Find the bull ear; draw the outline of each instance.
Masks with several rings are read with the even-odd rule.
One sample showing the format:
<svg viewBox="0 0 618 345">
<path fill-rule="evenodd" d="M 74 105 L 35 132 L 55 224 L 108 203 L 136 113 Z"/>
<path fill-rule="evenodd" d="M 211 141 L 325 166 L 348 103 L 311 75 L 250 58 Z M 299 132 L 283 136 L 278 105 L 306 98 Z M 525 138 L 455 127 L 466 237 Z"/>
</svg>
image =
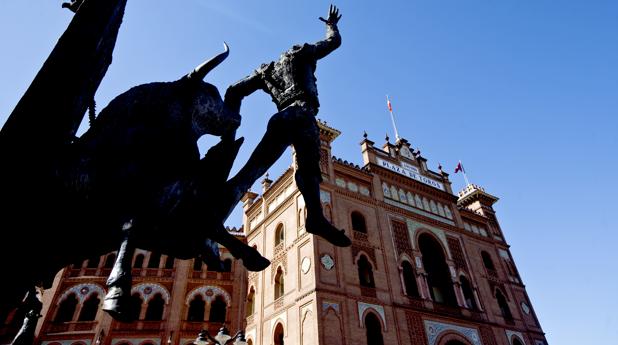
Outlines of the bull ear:
<svg viewBox="0 0 618 345">
<path fill-rule="evenodd" d="M 187 79 L 199 81 L 199 80 L 203 80 L 208 73 L 226 59 L 229 54 L 229 46 L 224 41 L 224 52 L 220 53 L 209 60 L 204 62 L 198 66 L 186 76 Z"/>
</svg>

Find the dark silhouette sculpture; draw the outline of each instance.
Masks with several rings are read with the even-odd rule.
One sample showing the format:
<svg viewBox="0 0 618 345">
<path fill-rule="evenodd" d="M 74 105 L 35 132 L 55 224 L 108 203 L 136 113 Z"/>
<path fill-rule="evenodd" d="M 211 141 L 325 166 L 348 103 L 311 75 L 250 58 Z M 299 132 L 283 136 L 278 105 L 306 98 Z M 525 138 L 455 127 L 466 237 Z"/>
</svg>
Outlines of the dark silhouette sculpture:
<svg viewBox="0 0 618 345">
<path fill-rule="evenodd" d="M 296 183 L 304 198 L 307 206 L 307 218 L 305 226 L 307 231 L 320 236 L 337 246 L 348 246 L 352 243 L 342 230 L 338 230 L 324 217 L 320 200 L 319 185 L 322 180 L 319 165 L 319 132 L 315 117 L 318 112 L 319 105 L 315 74 L 317 60 L 326 56 L 340 46 L 341 40 L 337 25 L 341 17 L 337 8 L 331 5 L 327 19 L 320 17 L 321 21 L 325 22 L 327 29 L 326 38 L 314 44 L 296 45 L 282 54 L 278 61 L 263 65 L 247 77 L 228 88 L 225 95 L 225 103 L 235 111 L 240 111 L 241 102 L 243 98 L 258 90 L 262 90 L 271 96 L 279 111 L 270 118 L 265 135 L 253 152 L 245 166 L 226 184 L 226 191 L 222 196 L 227 200 L 222 205 L 220 212 L 227 216 L 252 184 L 280 157 L 291 143 L 296 151 L 297 167 L 295 175 Z"/>
<path fill-rule="evenodd" d="M 126 251 L 138 247 L 185 259 L 200 257 L 213 269 L 222 269 L 215 241 L 225 246 L 251 270 L 262 270 L 270 262 L 228 233 L 222 226 L 224 220 L 209 213 L 216 201 L 208 198 L 219 194 L 243 139 L 233 140 L 233 133 L 240 123 L 240 115 L 226 107 L 216 87 L 201 80 L 228 55 L 228 50 L 201 65 L 178 81 L 140 85 L 115 98 L 98 116 L 84 135 L 76 139 L 75 134 L 87 108 L 92 107 L 94 95 L 109 65 L 127 0 L 83 0 L 71 23 L 0 132 L 0 159 L 4 168 L 0 170 L 1 204 L 0 229 L 12 232 L 11 240 L 0 241 L 0 268 L 7 280 L 0 285 L 0 308 L 14 309 L 23 294 L 34 286 L 49 287 L 58 269 L 78 260 L 104 254 L 117 249 L 121 242 Z M 121 319 L 127 312 L 122 308 L 131 272 L 122 272 L 129 255 L 118 255 L 114 273 L 109 279 L 110 291 L 103 304 L 111 314 Z M 205 133 L 226 137 L 201 159 L 196 140 Z"/>
</svg>

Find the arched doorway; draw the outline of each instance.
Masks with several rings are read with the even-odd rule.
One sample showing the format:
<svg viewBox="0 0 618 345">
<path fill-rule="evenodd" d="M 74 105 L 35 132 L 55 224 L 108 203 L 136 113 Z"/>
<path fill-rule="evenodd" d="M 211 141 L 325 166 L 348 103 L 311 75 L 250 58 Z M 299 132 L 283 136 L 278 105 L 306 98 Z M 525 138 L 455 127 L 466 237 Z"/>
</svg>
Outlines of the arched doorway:
<svg viewBox="0 0 618 345">
<path fill-rule="evenodd" d="M 381 325 L 380 321 L 376 315 L 370 312 L 366 315 L 365 320 L 366 336 L 367 340 L 367 344 L 376 345 L 384 345 L 383 335 L 382 334 Z"/>
<path fill-rule="evenodd" d="M 423 266 L 427 274 L 427 281 L 430 293 L 433 301 L 457 307 L 457 304 L 450 275 L 450 271 L 446 262 L 444 252 L 442 247 L 430 234 L 423 234 L 419 236 L 418 242 L 422 257 Z"/>
<path fill-rule="evenodd" d="M 275 328 L 274 335 L 274 345 L 284 345 L 284 331 L 283 326 L 280 322 Z"/>
</svg>

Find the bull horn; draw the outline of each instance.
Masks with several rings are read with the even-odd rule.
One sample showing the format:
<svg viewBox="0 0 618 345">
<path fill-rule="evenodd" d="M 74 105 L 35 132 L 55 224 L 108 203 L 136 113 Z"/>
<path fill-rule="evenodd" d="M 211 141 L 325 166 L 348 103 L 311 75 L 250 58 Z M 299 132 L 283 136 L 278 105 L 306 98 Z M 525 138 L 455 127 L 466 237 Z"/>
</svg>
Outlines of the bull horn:
<svg viewBox="0 0 618 345">
<path fill-rule="evenodd" d="M 229 54 L 229 46 L 224 41 L 224 52 L 217 55 L 209 60 L 204 62 L 198 66 L 192 71 L 187 75 L 187 78 L 193 80 L 203 80 L 208 73 L 226 59 Z"/>
</svg>

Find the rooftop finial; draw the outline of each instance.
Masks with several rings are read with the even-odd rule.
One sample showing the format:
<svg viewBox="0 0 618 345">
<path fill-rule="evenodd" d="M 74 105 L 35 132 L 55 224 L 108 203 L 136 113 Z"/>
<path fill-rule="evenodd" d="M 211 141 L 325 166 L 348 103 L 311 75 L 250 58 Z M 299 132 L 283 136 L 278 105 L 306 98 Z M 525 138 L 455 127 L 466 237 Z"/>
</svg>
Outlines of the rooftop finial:
<svg viewBox="0 0 618 345">
<path fill-rule="evenodd" d="M 387 142 L 388 143 L 390 139 L 387 133 L 385 136 L 386 143 Z"/>
<path fill-rule="evenodd" d="M 368 137 L 368 135 L 366 131 L 364 131 L 363 135 L 364 139 L 367 139 Z"/>
</svg>

